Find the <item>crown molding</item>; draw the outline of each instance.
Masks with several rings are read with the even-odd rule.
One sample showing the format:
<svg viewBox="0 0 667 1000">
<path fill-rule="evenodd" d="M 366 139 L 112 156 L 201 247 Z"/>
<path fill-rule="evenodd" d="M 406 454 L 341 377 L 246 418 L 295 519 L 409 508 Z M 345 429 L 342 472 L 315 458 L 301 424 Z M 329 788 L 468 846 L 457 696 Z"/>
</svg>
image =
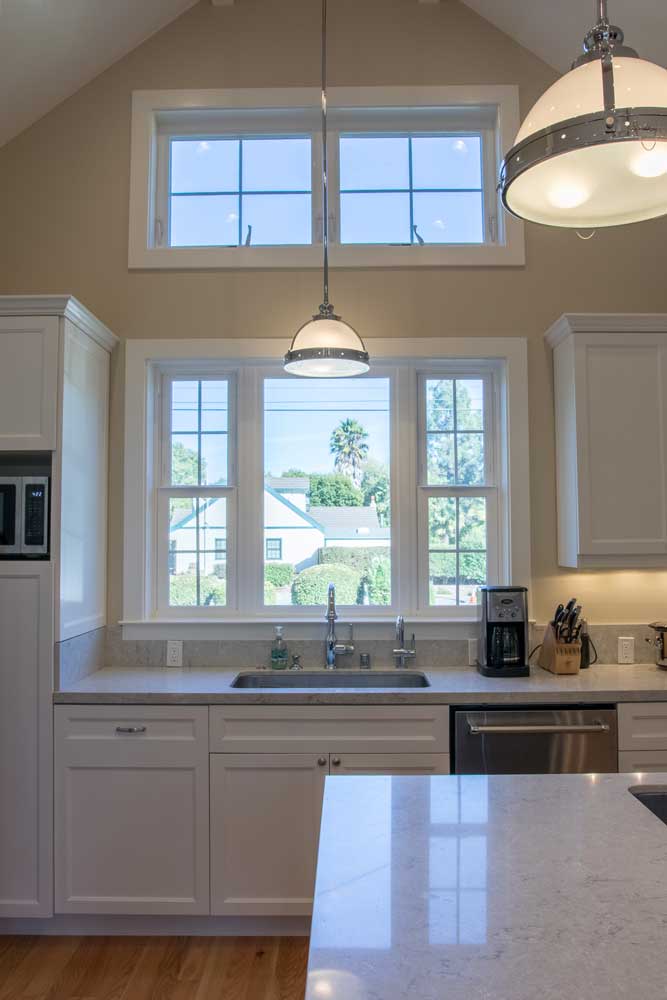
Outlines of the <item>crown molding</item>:
<svg viewBox="0 0 667 1000">
<path fill-rule="evenodd" d="M 0 296 L 0 316 L 61 316 L 69 320 L 103 348 L 111 353 L 119 342 L 119 338 L 78 300 L 72 295 L 42 295 L 12 296 Z"/>
<path fill-rule="evenodd" d="M 545 340 L 553 349 L 571 334 L 610 333 L 638 334 L 651 333 L 667 333 L 667 313 L 583 313 L 569 314 L 565 313 L 544 334 Z"/>
</svg>

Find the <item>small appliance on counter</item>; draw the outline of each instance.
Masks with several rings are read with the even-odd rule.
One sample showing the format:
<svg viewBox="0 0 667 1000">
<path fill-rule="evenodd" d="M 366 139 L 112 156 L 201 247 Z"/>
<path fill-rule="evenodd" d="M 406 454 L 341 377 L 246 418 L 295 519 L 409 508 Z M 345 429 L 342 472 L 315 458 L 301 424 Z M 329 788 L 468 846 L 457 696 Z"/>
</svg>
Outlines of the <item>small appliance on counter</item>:
<svg viewBox="0 0 667 1000">
<path fill-rule="evenodd" d="M 481 633 L 479 639 L 480 654 L 477 665 L 478 672 L 487 677 L 513 677 L 528 676 L 530 672 L 528 661 L 529 653 L 527 587 L 484 586 L 480 589 L 481 611 Z"/>
<path fill-rule="evenodd" d="M 655 655 L 656 665 L 662 669 L 667 669 L 667 648 L 666 643 L 667 621 L 655 621 L 647 626 L 655 631 L 655 635 L 653 639 L 646 639 L 645 641 L 653 645 L 655 649 Z"/>
</svg>

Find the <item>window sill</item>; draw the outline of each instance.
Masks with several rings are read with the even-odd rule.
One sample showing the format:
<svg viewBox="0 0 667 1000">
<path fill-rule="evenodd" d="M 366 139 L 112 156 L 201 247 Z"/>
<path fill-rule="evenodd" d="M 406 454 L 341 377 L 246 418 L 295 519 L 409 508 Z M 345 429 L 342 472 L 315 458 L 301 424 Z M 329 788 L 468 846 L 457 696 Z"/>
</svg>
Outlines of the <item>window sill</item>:
<svg viewBox="0 0 667 1000">
<path fill-rule="evenodd" d="M 312 617 L 244 616 L 215 619 L 194 618 L 176 618 L 136 620 L 120 620 L 123 638 L 129 640 L 164 640 L 168 639 L 201 640 L 233 639 L 238 640 L 270 640 L 277 624 L 284 625 L 287 636 L 297 640 L 323 640 L 326 627 L 325 609 L 320 617 Z M 415 630 L 418 639 L 463 639 L 476 637 L 479 628 L 475 618 L 462 616 L 447 618 L 430 617 L 426 615 L 405 614 L 406 628 Z M 347 616 L 344 608 L 339 614 L 336 627 L 340 636 L 344 636 L 348 625 L 353 625 L 355 638 L 393 640 L 396 620 L 396 615 L 357 618 L 353 615 Z"/>
<path fill-rule="evenodd" d="M 471 266 L 521 266 L 525 264 L 525 252 L 522 223 L 508 217 L 506 224 L 508 239 L 505 244 L 461 245 L 384 245 L 380 246 L 362 245 L 333 246 L 330 250 L 330 265 L 335 268 L 369 268 Z M 320 245 L 278 247 L 130 247 L 128 265 L 130 269 L 299 269 L 320 268 L 322 264 L 322 251 Z"/>
</svg>

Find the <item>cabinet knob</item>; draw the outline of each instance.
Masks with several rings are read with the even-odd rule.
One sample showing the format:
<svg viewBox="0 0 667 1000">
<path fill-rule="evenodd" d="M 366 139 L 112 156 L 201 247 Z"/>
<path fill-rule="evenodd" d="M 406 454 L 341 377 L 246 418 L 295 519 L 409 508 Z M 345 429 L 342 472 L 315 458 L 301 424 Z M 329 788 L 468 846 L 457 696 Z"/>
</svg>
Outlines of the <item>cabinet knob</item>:
<svg viewBox="0 0 667 1000">
<path fill-rule="evenodd" d="M 327 762 L 325 757 L 322 756 L 318 758 L 317 762 L 320 767 L 324 767 L 325 766 Z"/>
<path fill-rule="evenodd" d="M 333 758 L 332 759 L 332 765 L 336 767 L 340 766 L 341 761 L 339 757 L 335 757 Z"/>
</svg>

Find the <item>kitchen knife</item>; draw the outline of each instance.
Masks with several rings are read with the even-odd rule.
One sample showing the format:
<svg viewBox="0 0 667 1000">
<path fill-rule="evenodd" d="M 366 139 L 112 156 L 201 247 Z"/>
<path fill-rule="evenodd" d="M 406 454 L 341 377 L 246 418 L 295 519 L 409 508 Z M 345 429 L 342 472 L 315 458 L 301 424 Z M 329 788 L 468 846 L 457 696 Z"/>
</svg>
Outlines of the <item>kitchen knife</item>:
<svg viewBox="0 0 667 1000">
<path fill-rule="evenodd" d="M 566 642 L 572 642 L 574 638 L 574 634 L 578 619 L 581 613 L 582 607 L 581 605 L 577 605 L 571 613 L 567 623 Z"/>
<path fill-rule="evenodd" d="M 564 610 L 564 606 L 561 602 L 557 607 L 554 616 L 552 620 L 553 626 L 557 625 L 561 617 Z"/>
</svg>

